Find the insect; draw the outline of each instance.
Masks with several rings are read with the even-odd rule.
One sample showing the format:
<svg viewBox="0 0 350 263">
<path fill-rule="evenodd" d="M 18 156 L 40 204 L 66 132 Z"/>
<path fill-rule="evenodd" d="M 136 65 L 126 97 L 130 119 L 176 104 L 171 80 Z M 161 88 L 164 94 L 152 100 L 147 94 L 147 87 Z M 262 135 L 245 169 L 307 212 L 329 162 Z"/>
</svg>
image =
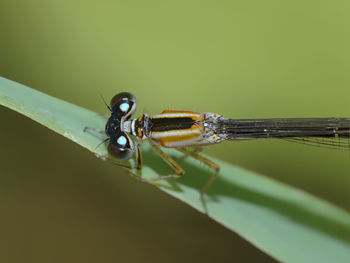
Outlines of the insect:
<svg viewBox="0 0 350 263">
<path fill-rule="evenodd" d="M 130 119 L 136 110 L 137 102 L 135 96 L 127 92 L 123 92 L 114 96 L 111 100 L 110 105 L 106 104 L 111 114 L 106 124 L 104 133 L 109 137 L 105 140 L 109 140 L 108 149 L 109 154 L 121 160 L 127 160 L 135 156 L 137 169 L 142 169 L 142 153 L 140 147 L 141 142 L 148 139 L 153 150 L 174 170 L 174 174 L 143 180 L 144 181 L 154 181 L 181 177 L 185 172 L 177 162 L 163 151 L 160 147 L 174 148 L 186 155 L 195 158 L 210 167 L 214 171 L 209 180 L 203 187 L 201 191 L 201 199 L 206 210 L 203 195 L 217 176 L 220 169 L 218 165 L 194 151 L 190 151 L 187 147 L 209 145 L 219 143 L 226 140 L 245 140 L 267 138 L 277 138 L 299 143 L 337 149 L 350 150 L 350 118 L 287 118 L 265 119 L 228 119 L 218 114 L 214 113 L 171 110 L 165 110 L 159 114 L 153 115 L 143 114 L 135 119 Z M 133 168 L 129 166 L 120 165 L 129 168 Z M 136 139 L 132 140 L 130 136 Z"/>
</svg>

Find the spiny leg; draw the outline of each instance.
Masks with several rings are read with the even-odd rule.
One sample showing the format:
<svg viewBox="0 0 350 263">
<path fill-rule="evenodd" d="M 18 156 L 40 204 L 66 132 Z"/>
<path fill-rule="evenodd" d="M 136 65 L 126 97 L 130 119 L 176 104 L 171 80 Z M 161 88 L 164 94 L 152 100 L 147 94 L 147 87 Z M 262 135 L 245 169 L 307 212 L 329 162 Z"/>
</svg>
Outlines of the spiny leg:
<svg viewBox="0 0 350 263">
<path fill-rule="evenodd" d="M 188 151 L 190 151 L 196 153 L 200 153 L 203 149 L 203 147 L 199 146 L 193 146 L 191 147 L 192 149 Z M 181 161 L 188 157 L 190 155 L 185 154 L 183 155 L 179 158 L 176 160 Z M 187 148 L 186 148 L 187 150 L 189 149 Z"/>
<path fill-rule="evenodd" d="M 140 141 L 136 141 L 135 143 L 136 149 L 136 165 L 137 163 L 136 169 L 140 170 L 141 169 L 143 165 L 143 161 L 141 148 L 140 145 Z"/>
<path fill-rule="evenodd" d="M 220 167 L 215 163 L 207 158 L 206 158 L 195 152 L 190 151 L 184 148 L 178 148 L 177 150 L 181 152 L 198 160 L 214 170 L 215 171 L 214 173 L 206 184 L 201 190 L 202 193 L 205 193 L 208 189 L 217 176 L 220 170 Z"/>
<path fill-rule="evenodd" d="M 217 164 L 206 158 L 200 155 L 196 152 L 193 152 L 188 150 L 184 148 L 178 148 L 177 150 L 183 153 L 188 156 L 190 156 L 198 160 L 214 170 L 215 171 L 212 175 L 209 180 L 200 191 L 201 200 L 205 210 L 205 213 L 208 214 L 206 203 L 204 199 L 204 195 L 217 176 L 220 170 L 220 168 Z"/>
<path fill-rule="evenodd" d="M 162 151 L 160 147 L 156 144 L 150 140 L 149 141 L 149 142 L 154 151 L 173 169 L 176 173 L 177 174 L 173 174 L 165 176 L 161 176 L 154 178 L 146 179 L 142 179 L 142 181 L 146 181 L 147 182 L 152 181 L 165 180 L 174 178 L 178 178 L 184 174 L 184 171 L 178 163 L 168 155 Z"/>
</svg>

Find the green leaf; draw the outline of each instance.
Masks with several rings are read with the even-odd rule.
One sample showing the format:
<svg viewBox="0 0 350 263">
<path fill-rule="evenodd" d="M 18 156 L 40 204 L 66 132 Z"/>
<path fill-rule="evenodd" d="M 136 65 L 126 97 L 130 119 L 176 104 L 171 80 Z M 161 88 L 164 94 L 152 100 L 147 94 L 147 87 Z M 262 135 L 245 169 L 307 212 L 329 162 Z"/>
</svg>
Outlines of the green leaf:
<svg viewBox="0 0 350 263">
<path fill-rule="evenodd" d="M 211 218 L 235 232 L 268 254 L 281 261 L 290 262 L 350 262 L 350 214 L 326 202 L 297 189 L 274 181 L 265 177 L 218 160 L 213 160 L 221 166 L 220 174 L 207 193 L 206 197 L 209 214 Z M 107 156 L 105 144 L 95 149 L 102 139 L 95 134 L 84 132 L 84 127 L 88 126 L 103 130 L 106 121 L 101 115 L 34 90 L 6 79 L 0 77 L 0 104 L 25 115 L 90 150 L 103 156 Z M 160 189 L 188 204 L 198 210 L 203 212 L 203 208 L 199 198 L 199 191 L 211 175 L 212 171 L 197 161 L 188 157 L 180 162 L 186 173 L 181 179 L 162 181 L 155 184 Z M 144 167 L 140 173 L 142 177 L 150 178 L 171 173 L 169 168 L 150 148 L 147 142 L 142 146 L 144 154 Z M 182 156 L 176 151 L 171 149 L 165 151 L 175 157 Z"/>
</svg>

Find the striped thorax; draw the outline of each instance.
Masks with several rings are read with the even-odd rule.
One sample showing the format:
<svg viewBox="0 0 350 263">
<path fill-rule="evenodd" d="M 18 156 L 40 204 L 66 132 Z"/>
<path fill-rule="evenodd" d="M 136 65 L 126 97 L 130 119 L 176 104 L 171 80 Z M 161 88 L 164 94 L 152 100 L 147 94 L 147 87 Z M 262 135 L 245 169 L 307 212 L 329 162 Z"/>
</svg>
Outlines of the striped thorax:
<svg viewBox="0 0 350 263">
<path fill-rule="evenodd" d="M 200 113 L 189 111 L 185 111 L 165 110 L 160 114 L 149 116 L 145 113 L 136 119 L 124 122 L 122 126 L 124 132 L 131 134 L 140 140 L 144 140 L 148 138 L 156 142 L 164 147 L 173 148 L 179 148 L 187 146 L 199 145 L 217 143 L 223 141 L 225 138 L 216 135 L 214 127 L 217 119 L 221 117 L 220 115 L 209 113 Z"/>
</svg>

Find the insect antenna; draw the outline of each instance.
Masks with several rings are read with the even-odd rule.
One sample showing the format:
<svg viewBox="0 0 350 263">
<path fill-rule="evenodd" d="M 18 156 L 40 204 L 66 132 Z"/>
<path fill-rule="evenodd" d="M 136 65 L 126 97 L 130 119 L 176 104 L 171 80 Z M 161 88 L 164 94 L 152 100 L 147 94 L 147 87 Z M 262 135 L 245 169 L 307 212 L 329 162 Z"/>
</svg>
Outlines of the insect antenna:
<svg viewBox="0 0 350 263">
<path fill-rule="evenodd" d="M 110 107 L 106 102 L 102 94 L 100 92 L 99 94 L 100 96 L 106 106 L 109 110 L 111 113 L 112 111 Z"/>
</svg>

